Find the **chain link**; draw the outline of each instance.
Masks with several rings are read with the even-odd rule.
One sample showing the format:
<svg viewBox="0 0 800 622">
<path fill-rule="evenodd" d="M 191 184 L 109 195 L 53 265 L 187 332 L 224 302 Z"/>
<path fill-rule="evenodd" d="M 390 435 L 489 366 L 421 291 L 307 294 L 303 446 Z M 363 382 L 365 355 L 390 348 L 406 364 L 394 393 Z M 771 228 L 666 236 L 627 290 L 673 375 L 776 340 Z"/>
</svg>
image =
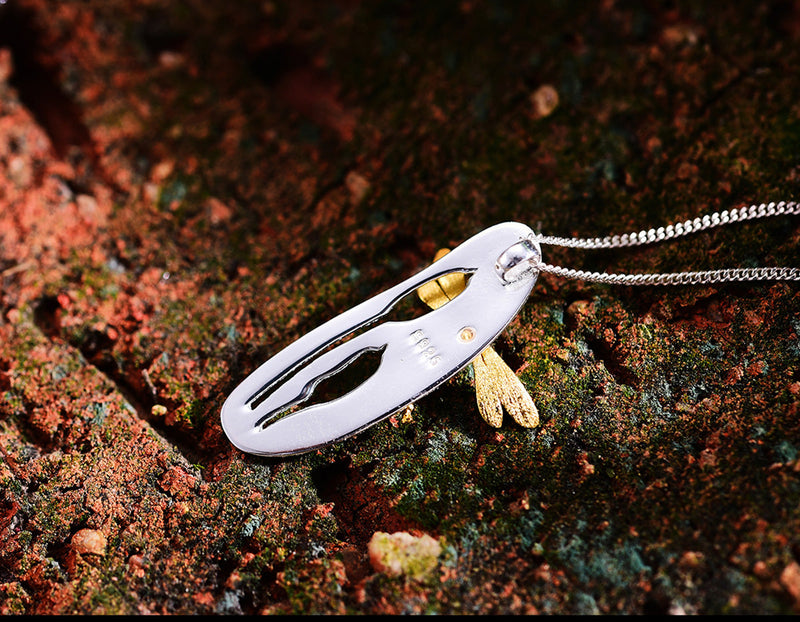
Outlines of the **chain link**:
<svg viewBox="0 0 800 622">
<path fill-rule="evenodd" d="M 537 269 L 541 272 L 546 272 L 564 278 L 620 285 L 653 285 L 657 286 L 707 284 L 735 281 L 790 280 L 800 280 L 800 268 L 778 268 L 770 267 L 726 269 L 704 271 L 673 273 L 627 274 L 601 273 L 570 269 L 543 263 L 539 263 Z"/>
<path fill-rule="evenodd" d="M 587 249 L 608 249 L 649 244 L 683 236 L 700 231 L 732 223 L 780 215 L 800 215 L 800 205 L 793 201 L 787 202 L 782 201 L 777 203 L 762 204 L 730 210 L 726 210 L 688 220 L 682 223 L 620 235 L 591 238 L 573 238 L 537 235 L 536 240 L 541 244 Z"/>
<path fill-rule="evenodd" d="M 717 212 L 673 225 L 621 235 L 607 236 L 603 238 L 569 238 L 538 235 L 534 238 L 539 243 L 573 248 L 592 249 L 607 249 L 643 245 L 680 237 L 699 231 L 732 223 L 780 215 L 800 215 L 800 205 L 793 201 L 782 202 L 762 204 Z M 619 285 L 678 285 L 709 284 L 735 281 L 800 280 L 800 269 L 783 267 L 738 268 L 674 273 L 618 274 L 570 269 L 539 262 L 535 269 L 565 278 Z"/>
</svg>

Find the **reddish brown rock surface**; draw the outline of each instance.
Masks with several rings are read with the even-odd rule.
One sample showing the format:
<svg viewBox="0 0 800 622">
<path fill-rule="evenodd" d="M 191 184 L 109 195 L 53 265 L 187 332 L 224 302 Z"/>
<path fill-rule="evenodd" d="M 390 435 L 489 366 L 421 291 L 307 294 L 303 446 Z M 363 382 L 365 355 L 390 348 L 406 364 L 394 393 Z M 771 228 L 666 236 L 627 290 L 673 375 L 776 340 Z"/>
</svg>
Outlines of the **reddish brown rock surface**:
<svg viewBox="0 0 800 622">
<path fill-rule="evenodd" d="M 520 220 L 549 234 L 592 236 L 642 229 L 750 203 L 797 199 L 800 182 L 800 6 L 797 2 L 681 3 L 609 2 L 581 5 L 484 0 L 434 3 L 294 2 L 9 0 L 0 6 L 0 609 L 7 613 L 797 613 L 800 598 L 800 291 L 786 282 L 632 290 L 541 277 L 533 296 L 495 346 L 533 394 L 542 419 L 538 429 L 488 428 L 478 416 L 470 373 L 465 371 L 408 411 L 324 451 L 280 461 L 244 455 L 230 446 L 219 425 L 219 409 L 230 390 L 267 357 L 331 316 L 424 267 L 436 253 L 499 221 Z M 734 266 L 797 265 L 800 219 L 781 217 L 639 251 L 604 253 L 548 249 L 547 261 L 589 270 L 668 271 Z M 380 572 L 370 563 L 367 546 L 376 533 L 405 533 L 440 546 L 439 567 L 419 578 Z"/>
</svg>

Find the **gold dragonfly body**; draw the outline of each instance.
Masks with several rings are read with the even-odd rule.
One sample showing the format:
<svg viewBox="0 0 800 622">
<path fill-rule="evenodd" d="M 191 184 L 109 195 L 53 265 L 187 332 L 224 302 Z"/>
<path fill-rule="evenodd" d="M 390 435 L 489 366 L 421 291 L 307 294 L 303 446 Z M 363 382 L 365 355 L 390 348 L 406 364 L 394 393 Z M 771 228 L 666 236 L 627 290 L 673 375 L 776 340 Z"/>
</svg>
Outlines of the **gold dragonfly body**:
<svg viewBox="0 0 800 622">
<path fill-rule="evenodd" d="M 519 425 L 528 428 L 536 427 L 539 423 L 538 411 L 531 397 L 519 379 L 493 348 L 489 345 L 472 361 L 478 409 L 483 419 L 492 427 L 498 428 L 502 425 L 504 409 Z M 444 275 L 419 287 L 417 293 L 420 299 L 433 309 L 439 308 L 460 294 L 466 288 L 466 274 L 458 272 Z M 434 261 L 438 260 L 450 251 L 442 248 L 436 255 Z"/>
</svg>

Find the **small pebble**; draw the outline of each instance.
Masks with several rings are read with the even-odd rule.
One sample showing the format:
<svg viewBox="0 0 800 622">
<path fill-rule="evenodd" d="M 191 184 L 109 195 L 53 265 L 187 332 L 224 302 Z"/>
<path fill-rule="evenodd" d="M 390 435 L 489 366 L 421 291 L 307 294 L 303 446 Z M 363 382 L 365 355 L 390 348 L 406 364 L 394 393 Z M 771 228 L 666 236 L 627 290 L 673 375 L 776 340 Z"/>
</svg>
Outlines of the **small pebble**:
<svg viewBox="0 0 800 622">
<path fill-rule="evenodd" d="M 559 104 L 559 98 L 558 93 L 552 85 L 545 84 L 536 89 L 530 96 L 530 100 L 532 107 L 535 118 L 542 118 L 550 115 Z"/>
<path fill-rule="evenodd" d="M 76 553 L 81 555 L 88 554 L 104 556 L 106 551 L 107 540 L 104 534 L 100 531 L 88 528 L 79 530 L 71 539 L 71 547 Z"/>
</svg>

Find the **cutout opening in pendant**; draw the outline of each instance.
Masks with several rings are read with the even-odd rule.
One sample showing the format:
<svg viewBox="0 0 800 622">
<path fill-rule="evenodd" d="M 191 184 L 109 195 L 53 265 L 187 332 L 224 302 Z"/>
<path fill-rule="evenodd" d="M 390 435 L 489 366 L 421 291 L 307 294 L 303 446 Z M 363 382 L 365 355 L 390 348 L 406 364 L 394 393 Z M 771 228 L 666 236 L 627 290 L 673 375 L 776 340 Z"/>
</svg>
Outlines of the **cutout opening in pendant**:
<svg viewBox="0 0 800 622">
<path fill-rule="evenodd" d="M 271 382 L 262 387 L 247 400 L 250 409 L 254 411 L 284 385 L 302 374 L 318 358 L 365 332 L 383 323 L 400 323 L 414 320 L 444 306 L 454 300 L 468 289 L 472 272 L 464 270 L 444 273 L 427 281 L 420 286 L 407 291 L 388 306 L 384 311 L 320 348 L 295 367 L 286 370 Z M 281 405 L 267 413 L 260 421 L 261 427 L 265 427 L 273 422 L 298 410 L 301 404 L 303 408 L 339 399 L 365 382 L 377 371 L 386 344 L 379 348 L 368 348 L 358 352 L 332 369 L 327 370 L 305 381 L 300 392 Z M 327 394 L 335 391 L 335 380 L 341 373 L 359 360 L 358 368 L 372 368 L 372 372 L 366 375 L 362 372 L 360 381 L 354 384 L 348 373 L 350 388 L 335 397 L 319 398 L 322 393 L 316 386 L 324 382 Z M 307 402 L 312 396 L 316 396 L 312 403 Z"/>
<path fill-rule="evenodd" d="M 379 348 L 368 348 L 356 353 L 337 367 L 310 380 L 303 388 L 299 397 L 267 415 L 260 424 L 263 429 L 278 420 L 295 412 L 301 408 L 307 408 L 328 403 L 344 397 L 364 383 L 376 373 L 380 365 L 386 346 Z M 268 392 L 252 407 L 254 408 L 269 396 Z"/>
</svg>

